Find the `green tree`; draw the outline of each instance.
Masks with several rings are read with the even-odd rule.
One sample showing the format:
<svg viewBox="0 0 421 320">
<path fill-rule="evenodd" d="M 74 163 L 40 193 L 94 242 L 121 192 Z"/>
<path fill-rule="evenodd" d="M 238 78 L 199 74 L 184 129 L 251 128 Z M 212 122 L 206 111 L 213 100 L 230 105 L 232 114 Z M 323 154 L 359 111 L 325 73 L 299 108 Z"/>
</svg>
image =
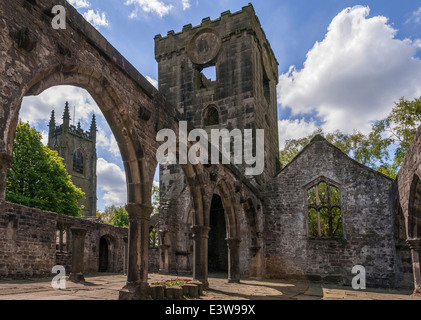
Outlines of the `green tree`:
<svg viewBox="0 0 421 320">
<path fill-rule="evenodd" d="M 153 211 L 152 215 L 156 214 L 159 212 L 160 198 L 160 191 L 158 186 L 153 185 L 152 190 L 152 201 Z"/>
<path fill-rule="evenodd" d="M 380 169 L 387 172 L 389 171 L 396 175 L 403 162 L 417 130 L 421 123 L 421 97 L 410 101 L 402 97 L 395 105 L 390 114 L 385 118 L 374 123 L 372 132 L 382 137 L 383 143 L 389 146 L 395 146 L 392 162 L 387 163 Z"/>
<path fill-rule="evenodd" d="M 96 212 L 96 217 L 98 217 L 102 220 L 101 221 L 107 224 L 109 224 L 111 223 L 111 219 L 114 212 L 115 211 L 111 208 L 113 207 L 115 208 L 114 206 L 106 208 L 103 212 L 102 212 L 98 210 Z"/>
<path fill-rule="evenodd" d="M 305 146 L 309 144 L 314 137 L 318 135 L 322 136 L 329 142 L 357 161 L 365 165 L 375 168 L 380 165 L 384 165 L 384 159 L 388 157 L 387 149 L 388 145 L 385 140 L 381 138 L 380 134 L 376 132 L 372 132 L 368 135 L 365 135 L 358 131 L 355 131 L 351 134 L 345 134 L 338 130 L 332 133 L 325 133 L 322 128 L 319 128 L 310 135 L 306 137 L 298 139 L 291 139 L 286 141 L 285 146 L 280 152 L 280 159 L 282 164 L 285 165 L 292 161 L 292 160 Z"/>
<path fill-rule="evenodd" d="M 128 213 L 123 205 L 122 207 L 115 208 L 114 213 L 111 219 L 110 224 L 115 225 L 113 226 L 128 227 L 129 224 Z"/>
<path fill-rule="evenodd" d="M 7 173 L 7 181 L 6 200 L 12 202 L 40 209 L 72 216 L 81 216 L 81 208 L 78 204 L 79 200 L 85 197 L 84 192 L 73 184 L 70 176 L 65 168 L 64 160 L 58 154 L 42 144 L 41 139 L 41 134 L 38 132 L 27 123 L 19 121 L 16 131 L 15 140 L 13 148 L 13 155 L 14 161 Z"/>
<path fill-rule="evenodd" d="M 421 123 L 421 98 L 410 101 L 402 97 L 386 118 L 374 122 L 370 133 L 367 136 L 355 130 L 353 134 L 344 134 L 339 131 L 325 134 L 322 129 L 318 129 L 310 136 L 299 139 L 294 139 L 286 141 L 285 148 L 280 151 L 280 158 L 283 165 L 288 164 L 311 140 L 316 134 L 321 134 L 330 142 L 357 161 L 374 169 L 392 178 L 396 178 L 397 173 L 403 162 L 417 130 Z"/>
</svg>

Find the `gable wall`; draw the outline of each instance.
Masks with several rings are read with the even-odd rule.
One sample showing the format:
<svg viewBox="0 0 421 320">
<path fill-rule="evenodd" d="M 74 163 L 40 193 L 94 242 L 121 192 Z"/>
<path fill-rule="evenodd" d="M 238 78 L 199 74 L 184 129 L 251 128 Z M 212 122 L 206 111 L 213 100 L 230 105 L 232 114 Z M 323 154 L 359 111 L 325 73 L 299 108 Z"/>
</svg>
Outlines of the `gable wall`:
<svg viewBox="0 0 421 320">
<path fill-rule="evenodd" d="M 356 264 L 366 267 L 367 287 L 389 287 L 394 286 L 396 276 L 394 272 L 395 256 L 393 217 L 390 201 L 390 189 L 392 181 L 384 176 L 357 163 L 325 141 L 316 141 L 309 145 L 301 154 L 279 173 L 267 187 L 264 197 L 265 223 L 265 260 L 267 277 L 306 276 L 308 279 L 342 283 L 350 285 L 353 277 L 352 269 Z M 325 239 L 310 239 L 308 235 L 307 186 L 321 175 L 333 181 L 341 188 L 341 206 L 345 240 Z"/>
</svg>

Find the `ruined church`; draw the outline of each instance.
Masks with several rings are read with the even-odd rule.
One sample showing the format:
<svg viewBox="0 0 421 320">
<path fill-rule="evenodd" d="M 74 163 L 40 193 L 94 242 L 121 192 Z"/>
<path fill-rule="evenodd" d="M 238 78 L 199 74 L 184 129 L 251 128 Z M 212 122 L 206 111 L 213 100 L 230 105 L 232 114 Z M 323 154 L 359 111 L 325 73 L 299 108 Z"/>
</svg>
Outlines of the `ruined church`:
<svg viewBox="0 0 421 320">
<path fill-rule="evenodd" d="M 278 78 L 278 63 L 251 3 L 235 13 L 226 10 L 215 21 L 205 17 L 199 26 L 185 25 L 181 31 L 155 36 L 155 53 L 159 74 L 158 91 L 66 1 L 5 0 L 0 5 L 0 55 L 6 59 L 0 66 L 0 228 L 0 277 L 36 276 L 50 274 L 53 265 L 66 265 L 70 273 L 79 276 L 91 272 L 123 272 L 127 274 L 127 284 L 120 292 L 120 299 L 142 299 L 148 297 L 148 272 L 167 274 L 190 274 L 206 288 L 209 272 L 224 272 L 228 282 L 239 282 L 244 278 L 282 278 L 351 285 L 355 265 L 365 269 L 367 288 L 413 288 L 420 293 L 421 279 L 419 261 L 421 246 L 421 171 L 421 128 L 417 133 L 396 181 L 355 161 L 320 136 L 316 136 L 289 164 L 280 165 L 279 152 L 276 89 Z M 39 94 L 51 86 L 64 84 L 80 86 L 92 95 L 108 122 L 118 143 L 126 172 L 129 230 L 103 224 L 94 217 L 73 218 L 5 202 L 6 172 L 13 160 L 11 150 L 21 102 L 24 96 Z M 228 164 L 160 165 L 160 215 L 152 217 L 151 193 L 154 173 L 157 167 L 156 153 L 160 143 L 155 140 L 158 131 L 165 127 L 179 133 L 180 121 L 188 121 L 188 131 L 195 129 L 264 129 L 264 170 L 260 176 L 245 175 L 246 165 Z M 51 6 L 57 2 L 66 7 L 68 28 L 60 31 L 49 29 Z M 53 146 L 61 147 L 56 125 L 50 128 Z M 70 150 L 78 171 L 78 148 Z M 19 12 L 25 19 L 19 18 L 9 12 Z M 158 246 L 151 236 L 159 239 Z"/>
</svg>

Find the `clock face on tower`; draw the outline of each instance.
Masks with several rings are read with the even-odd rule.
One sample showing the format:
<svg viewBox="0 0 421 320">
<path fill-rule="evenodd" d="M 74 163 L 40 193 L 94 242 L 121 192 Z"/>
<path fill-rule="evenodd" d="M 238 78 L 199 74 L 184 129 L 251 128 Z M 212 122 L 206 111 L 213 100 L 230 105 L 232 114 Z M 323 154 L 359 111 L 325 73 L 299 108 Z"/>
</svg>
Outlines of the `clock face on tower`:
<svg viewBox="0 0 421 320">
<path fill-rule="evenodd" d="M 192 62 L 199 65 L 204 65 L 209 63 L 216 58 L 220 50 L 221 46 L 221 39 L 213 30 L 209 29 L 205 29 L 195 34 L 189 44 L 188 49 L 188 54 Z"/>
</svg>

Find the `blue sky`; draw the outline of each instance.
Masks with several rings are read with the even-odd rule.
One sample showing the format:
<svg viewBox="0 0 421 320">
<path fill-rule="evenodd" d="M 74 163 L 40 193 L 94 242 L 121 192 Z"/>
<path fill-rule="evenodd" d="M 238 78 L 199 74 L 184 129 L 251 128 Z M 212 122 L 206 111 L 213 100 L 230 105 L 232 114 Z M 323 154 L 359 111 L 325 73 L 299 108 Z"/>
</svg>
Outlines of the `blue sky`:
<svg viewBox="0 0 421 320">
<path fill-rule="evenodd" d="M 280 146 L 288 139 L 308 135 L 320 125 L 329 131 L 338 129 L 348 133 L 355 129 L 367 132 L 371 121 L 381 118 L 388 114 L 396 101 L 403 96 L 409 99 L 421 96 L 421 3 L 414 1 L 280 0 L 261 0 L 252 3 L 279 63 L 278 111 Z M 216 19 L 225 11 L 237 12 L 250 1 L 226 0 L 67 0 L 82 13 L 129 62 L 155 85 L 158 78 L 156 62 L 154 56 L 154 35 L 166 35 L 169 30 L 180 31 L 185 24 L 199 25 L 204 17 Z M 110 130 L 92 98 L 83 89 L 68 87 L 53 87 L 37 97 L 26 97 L 22 104 L 21 117 L 46 135 L 48 118 L 52 108 L 56 110 L 56 119 L 60 119 L 66 99 L 75 108 L 77 120 L 81 120 L 83 128 L 88 129 L 92 114 L 96 113 L 98 117 L 99 137 L 98 146 L 98 206 L 100 210 L 113 203 L 119 205 L 125 203 L 124 172 L 117 146 Z"/>
</svg>

